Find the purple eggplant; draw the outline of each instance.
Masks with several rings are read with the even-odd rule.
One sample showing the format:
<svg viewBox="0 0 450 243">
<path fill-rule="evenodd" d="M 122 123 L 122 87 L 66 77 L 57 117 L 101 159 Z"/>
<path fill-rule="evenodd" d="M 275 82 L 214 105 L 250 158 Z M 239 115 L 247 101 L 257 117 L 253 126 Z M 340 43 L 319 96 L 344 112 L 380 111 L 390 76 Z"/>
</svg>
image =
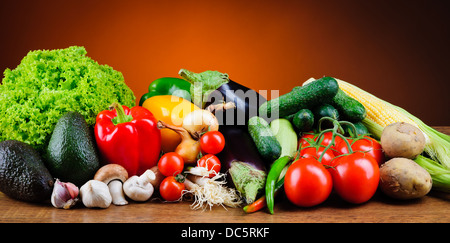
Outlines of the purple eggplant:
<svg viewBox="0 0 450 243">
<path fill-rule="evenodd" d="M 248 125 L 248 120 L 252 117 L 258 115 L 258 109 L 260 105 L 264 103 L 266 99 L 256 91 L 249 88 L 231 80 L 228 81 L 228 82 L 222 85 L 216 90 L 211 93 L 208 98 L 207 106 L 211 104 L 219 104 L 225 102 L 234 102 L 236 109 L 219 110 L 215 112 L 215 116 L 216 116 L 218 120 L 220 125 L 233 126 L 244 126 Z"/>
<path fill-rule="evenodd" d="M 225 141 L 225 146 L 221 153 L 217 155 L 221 162 L 222 166 L 222 172 L 227 174 L 227 181 L 229 185 L 235 187 L 241 194 L 247 203 L 252 203 L 256 198 L 260 192 L 262 192 L 265 186 L 266 176 L 266 165 L 255 145 L 245 126 L 237 126 L 221 125 L 218 130 L 223 134 Z"/>
</svg>

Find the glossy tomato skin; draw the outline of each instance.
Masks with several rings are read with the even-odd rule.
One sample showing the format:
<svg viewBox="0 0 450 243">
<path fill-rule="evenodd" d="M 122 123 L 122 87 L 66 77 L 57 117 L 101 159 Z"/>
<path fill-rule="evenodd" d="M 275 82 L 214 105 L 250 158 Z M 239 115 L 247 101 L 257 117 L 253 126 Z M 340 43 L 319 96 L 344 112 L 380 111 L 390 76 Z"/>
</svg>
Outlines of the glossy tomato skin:
<svg viewBox="0 0 450 243">
<path fill-rule="evenodd" d="M 176 178 L 178 177 L 171 176 L 164 178 L 165 179 L 161 182 L 159 190 L 161 197 L 167 201 L 175 201 L 179 200 L 182 196 L 184 189 L 185 191 L 185 186 L 183 182 L 181 182 Z"/>
<path fill-rule="evenodd" d="M 313 141 L 318 144 L 318 134 L 314 134 L 311 132 L 308 133 L 304 133 L 304 135 L 300 138 L 298 143 L 298 147 L 302 146 L 302 148 L 313 145 L 308 141 Z M 332 139 L 332 132 L 325 132 L 321 138 L 320 137 L 320 141 L 319 145 L 321 145 L 325 147 L 329 145 L 331 143 Z M 336 136 L 334 142 L 334 144 L 330 147 L 332 151 L 333 150 L 334 150 L 336 145 L 340 143 L 341 140 L 342 142 L 342 138 L 338 136 Z"/>
<path fill-rule="evenodd" d="M 366 136 L 364 136 L 364 138 L 354 141 L 354 143 L 352 139 L 347 139 L 347 140 L 351 146 L 353 152 L 359 151 L 360 152 L 364 152 L 373 157 L 380 167 L 382 163 L 384 163 L 385 159 L 383 151 L 380 143 L 374 139 L 370 137 Z M 336 157 L 338 155 L 347 154 L 348 152 L 348 148 L 345 142 L 341 140 L 340 142 L 336 144 L 335 149 L 336 153 Z"/>
<path fill-rule="evenodd" d="M 225 145 L 225 139 L 222 133 L 218 131 L 209 131 L 202 135 L 200 139 L 200 146 L 203 153 L 210 154 L 216 154 L 220 153 L 223 149 Z"/>
<path fill-rule="evenodd" d="M 304 133 L 300 138 L 298 143 L 298 147 L 299 149 L 301 145 L 302 148 L 304 148 L 311 145 L 309 142 L 310 140 L 313 141 L 314 141 L 315 136 L 313 132 L 311 131 L 312 132 Z"/>
<path fill-rule="evenodd" d="M 332 164 L 333 168 L 328 169 L 331 175 L 333 182 L 333 186 L 337 194 L 346 201 L 356 204 L 360 204 L 369 200 L 375 193 L 377 189 L 379 181 L 379 168 L 377 162 L 369 155 L 365 153 L 355 152 L 355 153 L 335 159 Z"/>
<path fill-rule="evenodd" d="M 285 176 L 284 188 L 287 198 L 294 204 L 301 207 L 311 207 L 321 203 L 327 199 L 332 190 L 332 179 L 329 172 L 325 169 L 323 165 L 315 159 L 311 158 L 301 158 L 294 162 L 288 169 Z"/>
<path fill-rule="evenodd" d="M 174 176 L 182 172 L 184 168 L 184 161 L 182 157 L 178 154 L 174 152 L 171 152 L 164 154 L 160 159 L 158 163 L 158 168 L 161 173 L 165 176 Z"/>
<path fill-rule="evenodd" d="M 312 147 L 307 147 L 309 148 L 302 149 L 300 152 L 300 156 L 304 158 L 313 158 L 317 160 L 319 160 L 319 159 L 325 148 L 326 147 L 318 147 L 320 148 Z M 324 165 L 331 165 L 332 160 L 336 157 L 335 156 L 333 150 L 329 149 L 325 151 L 325 154 L 320 162 Z"/>
<path fill-rule="evenodd" d="M 211 173 L 207 176 L 210 178 L 211 178 L 217 175 L 220 171 L 221 167 L 221 163 L 217 156 L 216 156 L 212 154 L 207 154 L 198 160 L 197 165 L 199 167 L 203 167 L 207 169 L 207 171 L 211 171 Z"/>
<path fill-rule="evenodd" d="M 328 146 L 331 142 L 332 141 L 332 137 L 333 133 L 331 132 L 325 132 L 322 137 L 321 139 L 320 137 L 321 142 L 320 144 L 324 146 Z M 342 138 L 338 136 L 335 136 L 334 144 L 330 147 L 333 149 L 334 149 L 336 145 L 340 143 L 342 140 Z M 320 138 L 316 137 L 316 140 Z"/>
</svg>

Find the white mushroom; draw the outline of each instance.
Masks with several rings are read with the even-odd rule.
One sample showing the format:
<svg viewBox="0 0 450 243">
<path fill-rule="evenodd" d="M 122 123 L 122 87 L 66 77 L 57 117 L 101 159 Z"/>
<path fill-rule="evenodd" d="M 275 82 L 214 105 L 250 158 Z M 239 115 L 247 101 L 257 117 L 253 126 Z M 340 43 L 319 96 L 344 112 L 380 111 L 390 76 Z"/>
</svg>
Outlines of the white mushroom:
<svg viewBox="0 0 450 243">
<path fill-rule="evenodd" d="M 122 185 L 128 178 L 128 173 L 125 168 L 120 165 L 116 164 L 109 164 L 100 168 L 96 173 L 94 177 L 94 181 L 95 180 L 101 181 L 108 185 L 112 198 L 112 203 L 115 205 L 125 205 L 129 203 L 125 198 L 123 191 L 123 187 Z"/>
<path fill-rule="evenodd" d="M 151 181 L 155 180 L 156 177 L 153 171 L 149 169 L 140 176 L 136 176 L 136 175 L 131 177 L 124 183 L 123 188 L 126 195 L 131 199 L 135 201 L 147 201 L 152 195 L 154 191 L 154 187 L 151 183 Z"/>
<path fill-rule="evenodd" d="M 150 169 L 154 174 L 155 175 L 155 179 L 150 180 L 150 182 L 153 186 L 156 191 L 159 187 L 159 186 L 164 179 L 165 177 L 159 170 L 157 165 Z"/>
<path fill-rule="evenodd" d="M 112 199 L 108 186 L 104 183 L 100 181 L 94 180 L 90 180 L 84 184 L 80 189 L 80 196 L 84 205 L 87 207 L 91 208 L 92 207 L 107 208 L 109 207 L 112 201 Z"/>
</svg>

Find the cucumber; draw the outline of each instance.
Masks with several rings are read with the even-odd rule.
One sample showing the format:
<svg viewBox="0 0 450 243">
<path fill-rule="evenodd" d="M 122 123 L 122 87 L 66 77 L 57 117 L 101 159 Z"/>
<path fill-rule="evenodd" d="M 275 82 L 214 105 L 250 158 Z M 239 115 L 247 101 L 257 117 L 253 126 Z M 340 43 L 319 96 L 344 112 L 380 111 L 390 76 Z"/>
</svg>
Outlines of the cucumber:
<svg viewBox="0 0 450 243">
<path fill-rule="evenodd" d="M 270 124 L 270 128 L 272 131 L 275 137 L 280 144 L 281 148 L 281 153 L 279 157 L 288 156 L 293 158 L 294 154 L 297 150 L 297 144 L 298 140 L 297 135 L 290 121 L 281 117 L 280 119 L 276 119 L 271 122 Z"/>
<path fill-rule="evenodd" d="M 292 120 L 292 122 L 299 132 L 304 132 L 311 131 L 313 127 L 315 119 L 312 111 L 308 109 L 301 109 L 301 110 L 294 114 Z"/>
<path fill-rule="evenodd" d="M 319 120 L 324 117 L 329 117 L 334 119 L 337 120 L 339 119 L 339 114 L 338 110 L 331 105 L 327 104 L 323 104 L 318 106 L 313 109 L 313 113 L 315 118 L 315 122 L 314 127 L 318 127 Z M 321 127 L 324 128 L 328 128 L 333 127 L 333 123 L 328 120 L 326 120 L 321 123 Z"/>
<path fill-rule="evenodd" d="M 331 105 L 327 104 L 317 106 L 314 110 L 314 116 L 316 117 L 316 121 L 317 121 L 324 117 L 329 117 L 334 119 L 337 120 L 339 119 L 339 113 L 337 109 Z"/>
<path fill-rule="evenodd" d="M 349 96 L 340 89 L 339 89 L 337 93 L 330 104 L 336 108 L 339 112 L 341 116 L 341 120 L 349 121 L 354 123 L 362 121 L 366 116 L 366 110 L 365 108 L 360 102 L 353 98 Z"/>
<path fill-rule="evenodd" d="M 296 87 L 290 92 L 265 102 L 259 108 L 259 112 L 260 116 L 265 116 L 265 118 L 284 117 L 295 113 L 301 109 L 313 107 L 322 103 L 329 103 L 340 89 L 337 82 L 333 77 L 324 77 L 322 78 L 303 86 Z"/>
<path fill-rule="evenodd" d="M 358 134 L 354 134 L 354 130 L 353 129 L 350 125 L 344 124 L 342 124 L 342 128 L 344 129 L 345 133 L 346 136 L 350 136 L 361 135 L 370 134 L 366 126 L 361 122 L 355 122 L 357 123 L 351 123 L 355 126 L 356 130 L 356 133 Z"/>
<path fill-rule="evenodd" d="M 274 135 L 268 123 L 263 118 L 256 116 L 249 119 L 248 130 L 260 154 L 267 163 L 271 163 L 280 157 L 282 148 L 280 144 Z"/>
</svg>

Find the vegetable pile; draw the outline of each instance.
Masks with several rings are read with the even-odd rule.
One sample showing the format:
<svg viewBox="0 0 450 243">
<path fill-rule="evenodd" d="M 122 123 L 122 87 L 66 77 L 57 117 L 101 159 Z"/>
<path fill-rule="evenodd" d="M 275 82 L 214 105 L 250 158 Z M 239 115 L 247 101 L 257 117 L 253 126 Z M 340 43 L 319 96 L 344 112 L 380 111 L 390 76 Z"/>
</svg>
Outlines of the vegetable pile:
<svg viewBox="0 0 450 243">
<path fill-rule="evenodd" d="M 432 189 L 450 192 L 450 137 L 435 130 L 404 110 L 388 103 L 344 81 L 331 77 L 311 79 L 279 97 L 268 100 L 253 90 L 231 80 L 228 74 L 212 71 L 197 73 L 184 69 L 179 70 L 179 77 L 162 77 L 150 83 L 148 90 L 135 106 L 136 99 L 120 73 L 87 57 L 84 47 L 70 47 L 62 50 L 30 51 L 15 70 L 6 69 L 0 88 L 0 191 L 14 199 L 32 202 L 50 201 L 53 207 L 67 209 L 82 204 L 86 207 L 105 208 L 156 199 L 166 202 L 190 201 L 192 209 L 211 209 L 216 206 L 242 208 L 248 214 L 265 208 L 273 215 L 277 195 L 284 194 L 289 202 L 299 207 L 313 207 L 325 202 L 333 192 L 350 204 L 362 204 L 368 202 L 378 190 L 393 199 L 404 200 L 425 197 Z"/>
</svg>

